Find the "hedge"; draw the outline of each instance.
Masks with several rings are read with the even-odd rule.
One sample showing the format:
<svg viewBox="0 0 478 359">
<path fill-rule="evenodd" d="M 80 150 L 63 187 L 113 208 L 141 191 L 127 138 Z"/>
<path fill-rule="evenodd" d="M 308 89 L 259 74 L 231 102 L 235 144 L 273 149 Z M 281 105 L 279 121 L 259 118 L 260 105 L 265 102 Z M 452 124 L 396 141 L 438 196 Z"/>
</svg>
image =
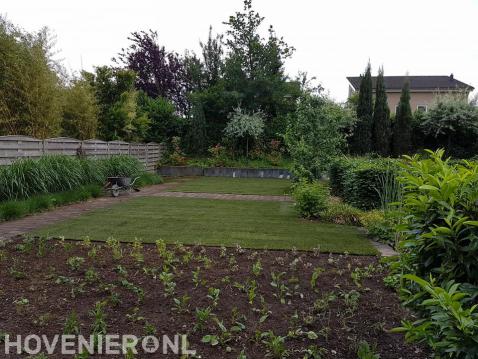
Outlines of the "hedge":
<svg viewBox="0 0 478 359">
<path fill-rule="evenodd" d="M 341 157 L 335 159 L 330 166 L 330 187 L 333 195 L 341 197 L 346 202 L 358 208 L 366 210 L 378 208 L 382 205 L 378 191 L 381 190 L 383 178 L 390 171 L 397 172 L 397 160 L 385 158 L 363 158 Z"/>
</svg>

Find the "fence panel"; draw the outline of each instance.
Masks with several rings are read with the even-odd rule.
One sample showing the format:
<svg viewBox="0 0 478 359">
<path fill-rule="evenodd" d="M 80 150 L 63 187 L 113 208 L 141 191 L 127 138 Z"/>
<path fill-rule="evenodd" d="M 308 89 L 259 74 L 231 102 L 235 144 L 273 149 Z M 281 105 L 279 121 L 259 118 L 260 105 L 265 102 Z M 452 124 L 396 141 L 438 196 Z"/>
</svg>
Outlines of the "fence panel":
<svg viewBox="0 0 478 359">
<path fill-rule="evenodd" d="M 81 146 L 81 141 L 72 138 L 62 137 L 57 138 L 53 138 L 44 140 L 44 153 L 51 155 L 68 155 L 73 156 L 77 155 L 79 150 Z"/>
<path fill-rule="evenodd" d="M 19 158 L 29 157 L 30 158 L 40 158 L 43 154 L 43 141 L 35 138 L 24 136 L 0 136 L 0 165 L 5 165 L 9 164 L 15 160 Z"/>
<path fill-rule="evenodd" d="M 0 165 L 7 165 L 20 158 L 38 158 L 44 155 L 49 155 L 60 154 L 64 155 L 75 156 L 81 153 L 89 157 L 95 157 L 100 158 L 112 155 L 130 155 L 139 159 L 148 171 L 154 171 L 164 152 L 161 144 L 153 143 L 131 143 L 120 141 L 115 141 L 107 142 L 95 139 L 83 141 L 71 138 L 63 137 L 42 140 L 25 136 L 0 136 Z"/>
<path fill-rule="evenodd" d="M 108 142 L 107 142 L 100 140 L 94 139 L 89 140 L 83 141 L 83 150 L 86 156 L 98 158 L 103 158 L 108 156 L 109 155 L 108 148 Z"/>
</svg>

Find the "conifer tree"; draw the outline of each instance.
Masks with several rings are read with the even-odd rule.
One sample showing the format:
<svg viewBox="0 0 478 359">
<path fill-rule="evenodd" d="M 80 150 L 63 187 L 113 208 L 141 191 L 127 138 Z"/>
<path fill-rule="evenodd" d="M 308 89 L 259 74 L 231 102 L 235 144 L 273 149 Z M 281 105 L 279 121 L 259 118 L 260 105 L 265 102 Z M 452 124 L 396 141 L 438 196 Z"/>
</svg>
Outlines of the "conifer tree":
<svg viewBox="0 0 478 359">
<path fill-rule="evenodd" d="M 390 112 L 388 104 L 384 79 L 384 73 L 383 68 L 380 67 L 376 83 L 375 100 L 373 118 L 372 147 L 375 152 L 383 156 L 389 156 L 390 154 L 391 127 L 390 118 Z"/>
<path fill-rule="evenodd" d="M 357 121 L 353 133 L 351 143 L 351 152 L 355 154 L 365 154 L 371 152 L 372 148 L 372 130 L 373 110 L 372 87 L 371 66 L 369 62 L 364 73 L 361 78 L 357 108 Z"/>
<path fill-rule="evenodd" d="M 403 86 L 399 103 L 397 110 L 395 122 L 393 128 L 393 154 L 397 157 L 401 155 L 406 154 L 411 150 L 412 124 L 412 113 L 410 103 L 410 85 L 408 79 Z"/>
</svg>

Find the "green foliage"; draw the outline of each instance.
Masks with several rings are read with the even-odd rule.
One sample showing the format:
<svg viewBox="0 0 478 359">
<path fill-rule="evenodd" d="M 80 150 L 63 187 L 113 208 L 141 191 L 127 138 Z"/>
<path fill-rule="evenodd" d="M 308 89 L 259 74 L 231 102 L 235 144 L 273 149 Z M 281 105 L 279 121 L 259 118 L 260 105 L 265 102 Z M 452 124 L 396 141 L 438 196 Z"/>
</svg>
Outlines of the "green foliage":
<svg viewBox="0 0 478 359">
<path fill-rule="evenodd" d="M 249 149 L 250 141 L 256 141 L 262 134 L 264 130 L 264 121 L 262 113 L 258 112 L 250 114 L 245 113 L 239 106 L 229 116 L 230 119 L 224 130 L 225 137 L 232 141 L 235 145 L 240 144 L 245 141 L 245 153 L 246 157 L 249 157 Z"/>
<path fill-rule="evenodd" d="M 326 98 L 315 96 L 307 96 L 302 98 L 299 104 L 295 115 L 290 116 L 285 136 L 285 141 L 293 162 L 292 170 L 295 176 L 299 178 L 316 179 L 320 178 L 320 174 L 327 169 L 330 163 L 334 157 L 340 154 L 345 145 L 345 137 L 342 130 L 353 121 L 353 116 L 348 110 L 344 109 Z"/>
<path fill-rule="evenodd" d="M 161 143 L 162 142 L 166 142 L 174 136 L 180 135 L 184 124 L 184 120 L 176 114 L 176 110 L 174 104 L 168 100 L 161 97 L 153 98 L 149 97 L 143 92 L 139 92 L 137 96 L 138 108 L 137 112 L 139 112 L 148 118 L 148 124 L 143 137 L 144 141 Z"/>
<path fill-rule="evenodd" d="M 330 186 L 333 194 L 342 197 L 344 201 L 358 208 L 367 210 L 381 207 L 382 203 L 385 198 L 383 190 L 384 179 L 396 172 L 396 166 L 392 160 L 378 158 L 374 159 L 370 158 L 363 158 L 341 157 L 334 160 L 330 167 Z"/>
<path fill-rule="evenodd" d="M 355 125 L 350 143 L 350 149 L 351 153 L 361 155 L 366 154 L 371 152 L 372 148 L 373 108 L 372 85 L 371 66 L 368 62 L 364 75 L 361 75 L 361 79 L 357 107 L 357 121 Z"/>
<path fill-rule="evenodd" d="M 424 115 L 420 125 L 420 129 L 424 136 L 425 143 L 432 149 L 445 148 L 447 155 L 463 158 L 467 158 L 472 156 L 478 154 L 478 145 L 476 141 L 478 134 L 478 108 L 467 102 L 466 96 L 463 93 L 458 96 L 447 96 L 439 97 L 435 105 Z"/>
<path fill-rule="evenodd" d="M 357 358 L 360 359 L 380 359 L 380 355 L 375 353 L 374 351 L 366 341 L 362 341 L 361 343 L 360 341 L 357 351 Z"/>
<path fill-rule="evenodd" d="M 429 158 L 423 160 L 417 155 L 410 157 L 406 157 L 407 161 L 403 166 L 400 178 L 404 189 L 403 212 L 406 240 L 402 243 L 405 250 L 407 262 L 411 265 L 418 276 L 425 277 L 432 273 L 441 282 L 448 280 L 454 280 L 478 285 L 478 247 L 476 239 L 478 235 L 478 210 L 476 206 L 478 198 L 478 168 L 476 164 L 467 162 L 452 164 L 449 159 L 443 160 L 444 150 L 434 152 L 428 151 Z"/>
<path fill-rule="evenodd" d="M 63 113 L 62 127 L 63 135 L 81 140 L 85 140 L 95 138 L 98 124 L 98 117 L 99 109 L 93 88 L 89 82 L 83 78 L 79 78 L 73 80 L 70 86 L 66 88 L 64 92 Z"/>
<path fill-rule="evenodd" d="M 61 66 L 52 58 L 53 52 L 53 44 L 51 35 L 46 27 L 35 33 L 28 33 L 17 28 L 0 16 L 0 74 L 0 135 L 9 134 L 26 135 L 41 138 L 54 137 L 59 133 L 61 118 L 61 91 L 59 70 Z"/>
<path fill-rule="evenodd" d="M 363 212 L 360 216 L 360 223 L 367 231 L 369 236 L 377 240 L 391 244 L 393 246 L 395 245 L 396 233 L 395 228 L 396 226 L 394 214 L 377 210 Z"/>
<path fill-rule="evenodd" d="M 437 286 L 434 279 L 427 281 L 414 275 L 404 275 L 405 279 L 415 282 L 421 287 L 419 308 L 423 318 L 413 322 L 404 321 L 401 328 L 394 328 L 394 332 L 404 332 L 407 340 L 427 343 L 439 358 L 457 358 L 470 359 L 478 357 L 478 318 L 477 305 L 470 305 L 470 295 L 459 290 L 460 284 L 450 281 Z"/>
<path fill-rule="evenodd" d="M 0 220 L 4 220 L 6 221 L 23 217 L 27 215 L 43 211 L 55 207 L 98 197 L 101 193 L 102 189 L 100 185 L 93 184 L 83 186 L 67 191 L 50 194 L 34 195 L 27 199 L 21 200 L 11 200 L 3 202 L 0 202 Z"/>
<path fill-rule="evenodd" d="M 0 189 L 0 201 L 27 198 L 35 194 L 52 193 L 71 190 L 87 184 L 103 184 L 108 176 L 133 176 L 141 174 L 144 170 L 142 165 L 137 159 L 127 156 L 114 156 L 103 159 L 81 159 L 69 156 L 57 155 L 53 156 L 43 156 L 39 160 L 27 159 L 21 159 L 8 166 L 0 166 L 0 181 L 2 185 Z"/>
<path fill-rule="evenodd" d="M 327 187 L 318 182 L 309 183 L 305 182 L 300 182 L 294 187 L 293 196 L 296 202 L 297 209 L 300 215 L 305 218 L 316 218 L 320 217 L 321 212 L 328 208 L 327 207 L 329 196 L 329 192 Z"/>
<path fill-rule="evenodd" d="M 390 153 L 391 127 L 390 118 L 390 111 L 388 105 L 386 90 L 384 82 L 384 77 L 383 66 L 379 71 L 376 81 L 375 102 L 373 115 L 372 132 L 372 147 L 373 151 L 383 156 L 388 156 Z"/>
<path fill-rule="evenodd" d="M 410 281 L 403 281 L 401 291 L 405 304 L 419 312 L 421 319 L 413 323 L 407 322 L 395 331 L 404 332 L 409 340 L 427 343 L 439 357 L 458 358 L 473 358 L 477 357 L 478 317 L 476 310 L 476 297 L 478 281 L 477 245 L 478 225 L 478 165 L 466 161 L 453 163 L 448 159 L 443 159 L 444 150 L 427 151 L 428 157 L 423 159 L 417 155 L 407 158 L 399 178 L 403 185 L 404 195 L 400 214 L 404 221 L 396 228 L 401 230 L 404 238 L 401 243 L 401 260 L 396 270 L 406 274 L 401 277 Z"/>
<path fill-rule="evenodd" d="M 360 225 L 361 221 L 362 211 L 348 204 L 338 202 L 340 203 L 330 203 L 327 207 L 327 209 L 320 214 L 321 219 L 327 222 L 344 225 Z"/>
<path fill-rule="evenodd" d="M 408 154 L 410 152 L 412 143 L 412 127 L 413 117 L 410 105 L 410 85 L 409 81 L 406 81 L 403 86 L 393 128 L 393 132 L 392 151 L 393 155 L 397 157 L 404 154 Z"/>
</svg>

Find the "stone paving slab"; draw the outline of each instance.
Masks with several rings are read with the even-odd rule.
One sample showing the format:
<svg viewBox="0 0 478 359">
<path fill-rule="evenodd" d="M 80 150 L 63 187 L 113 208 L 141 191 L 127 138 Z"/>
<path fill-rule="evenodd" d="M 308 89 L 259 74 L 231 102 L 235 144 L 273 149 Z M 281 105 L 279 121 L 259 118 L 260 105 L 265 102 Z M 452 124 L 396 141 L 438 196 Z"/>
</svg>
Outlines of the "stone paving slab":
<svg viewBox="0 0 478 359">
<path fill-rule="evenodd" d="M 220 200 L 235 200 L 258 201 L 270 201 L 287 202 L 291 202 L 292 200 L 289 196 L 273 195 L 256 195 L 234 194 L 203 193 L 197 192 L 169 192 L 165 191 L 152 194 L 152 196 L 157 197 L 165 197 L 188 198 L 215 199 Z"/>
</svg>

